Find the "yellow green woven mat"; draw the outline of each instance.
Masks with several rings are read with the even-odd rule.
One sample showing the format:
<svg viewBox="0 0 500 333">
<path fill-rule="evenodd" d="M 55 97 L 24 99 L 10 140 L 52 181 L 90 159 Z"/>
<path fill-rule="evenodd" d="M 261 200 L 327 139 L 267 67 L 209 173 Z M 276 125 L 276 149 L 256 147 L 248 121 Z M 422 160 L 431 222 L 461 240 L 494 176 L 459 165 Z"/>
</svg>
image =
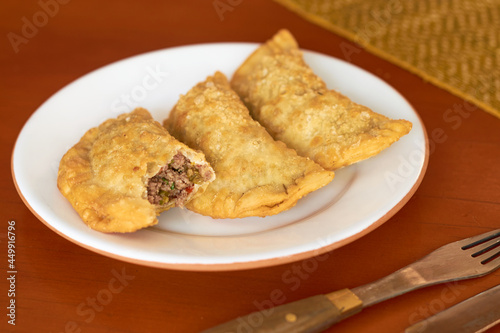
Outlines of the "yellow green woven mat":
<svg viewBox="0 0 500 333">
<path fill-rule="evenodd" d="M 306 0 L 274 0 L 303 17 L 323 27 L 355 42 L 367 50 L 406 69 L 480 107 L 500 118 L 500 0 Z M 353 51 L 346 49 L 346 57 Z"/>
</svg>

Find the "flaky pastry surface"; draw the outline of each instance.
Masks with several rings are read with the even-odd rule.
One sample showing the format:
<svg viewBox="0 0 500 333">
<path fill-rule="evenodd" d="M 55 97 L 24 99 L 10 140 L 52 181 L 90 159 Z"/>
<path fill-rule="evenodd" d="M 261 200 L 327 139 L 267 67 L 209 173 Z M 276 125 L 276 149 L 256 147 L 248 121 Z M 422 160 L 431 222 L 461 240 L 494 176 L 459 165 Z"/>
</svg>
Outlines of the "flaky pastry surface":
<svg viewBox="0 0 500 333">
<path fill-rule="evenodd" d="M 253 52 L 237 70 L 232 77 L 231 86 L 240 96 L 250 110 L 253 117 L 267 129 L 275 139 L 282 141 L 302 155 L 310 158 L 328 170 L 334 170 L 357 162 L 378 154 L 411 130 L 412 124 L 405 120 L 392 120 L 352 101 L 347 97 L 334 90 L 329 90 L 320 77 L 316 75 L 306 63 L 296 41 L 288 30 L 280 30 L 275 36 Z"/>
<path fill-rule="evenodd" d="M 233 90 L 224 74 L 218 73 L 193 87 L 186 95 L 182 96 L 164 123 L 170 133 L 178 139 L 193 148 L 201 150 L 216 173 L 216 180 L 211 183 L 204 192 L 189 202 L 186 207 L 195 212 L 217 218 L 238 218 L 252 216 L 265 216 L 277 214 L 294 206 L 301 197 L 329 183 L 334 178 L 334 173 L 326 170 L 309 159 L 297 155 L 295 151 L 286 147 L 282 142 L 275 141 L 260 124 L 251 118 L 247 109 Z"/>
<path fill-rule="evenodd" d="M 147 199 L 146 186 L 148 179 L 156 174 L 178 151 L 199 164 L 207 164 L 202 153 L 196 152 L 173 138 L 161 125 L 153 119 L 147 110 L 139 108 L 130 113 L 123 114 L 114 119 L 109 119 L 98 126 L 87 131 L 78 143 L 71 148 L 61 159 L 58 174 L 57 184 L 60 191 L 69 201 L 85 223 L 93 229 L 104 232 L 131 232 L 157 223 L 157 216 L 160 212 L 171 208 L 173 204 L 161 208 L 150 203 Z M 202 191 L 206 183 L 196 190 Z"/>
</svg>

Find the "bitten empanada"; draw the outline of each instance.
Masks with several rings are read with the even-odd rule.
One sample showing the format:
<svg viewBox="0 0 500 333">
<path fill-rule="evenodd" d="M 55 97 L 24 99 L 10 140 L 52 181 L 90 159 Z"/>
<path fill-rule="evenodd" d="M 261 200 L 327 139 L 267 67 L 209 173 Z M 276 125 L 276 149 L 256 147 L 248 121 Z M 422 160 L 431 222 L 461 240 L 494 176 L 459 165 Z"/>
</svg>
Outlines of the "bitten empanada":
<svg viewBox="0 0 500 333">
<path fill-rule="evenodd" d="M 202 192 L 215 177 L 213 170 L 206 161 L 203 154 L 195 151 L 174 139 L 161 124 L 153 119 L 147 110 L 139 108 L 129 113 L 123 114 L 114 119 L 109 119 L 98 126 L 87 131 L 78 143 L 71 148 L 61 159 L 58 174 L 57 184 L 60 191 L 69 201 L 85 223 L 93 229 L 104 232 L 131 232 L 157 223 L 157 215 L 175 206 L 182 206 L 194 196 Z"/>
<path fill-rule="evenodd" d="M 232 88 L 239 94 L 254 118 L 264 126 L 276 140 L 280 140 L 297 151 L 299 155 L 307 156 L 328 170 L 334 170 L 368 158 L 377 154 L 411 131 L 412 124 L 405 120 L 393 120 L 374 112 L 367 107 L 355 103 L 345 96 L 334 90 L 329 90 L 324 82 L 312 70 L 306 63 L 296 41 L 288 30 L 280 30 L 275 36 L 252 53 L 236 71 L 231 81 Z"/>
<path fill-rule="evenodd" d="M 326 170 L 309 159 L 297 155 L 295 151 L 286 147 L 282 142 L 275 141 L 260 124 L 251 118 L 247 109 L 236 94 L 230 87 L 226 76 L 217 71 L 214 76 L 209 77 L 203 82 L 199 83 L 183 96 L 179 100 L 164 123 L 170 133 L 178 139 L 193 148 L 203 151 L 208 161 L 215 171 L 217 178 L 208 186 L 204 192 L 186 204 L 187 208 L 195 212 L 217 218 L 239 218 L 253 216 L 265 216 L 277 214 L 294 206 L 301 197 L 329 183 L 334 177 L 334 173 Z"/>
</svg>

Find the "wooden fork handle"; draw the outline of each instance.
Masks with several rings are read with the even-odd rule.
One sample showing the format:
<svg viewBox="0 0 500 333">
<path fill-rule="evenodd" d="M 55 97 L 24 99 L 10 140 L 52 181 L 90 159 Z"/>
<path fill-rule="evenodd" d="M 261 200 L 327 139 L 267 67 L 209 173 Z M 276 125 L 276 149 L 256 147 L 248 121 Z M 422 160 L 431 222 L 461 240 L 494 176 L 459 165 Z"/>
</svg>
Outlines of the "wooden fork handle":
<svg viewBox="0 0 500 333">
<path fill-rule="evenodd" d="M 362 301 L 353 293 L 348 289 L 343 289 L 326 295 L 319 295 L 311 297 L 265 310 L 255 312 L 220 325 L 202 332 L 203 333 L 238 333 L 242 332 L 263 333 L 312 333 L 321 332 L 336 323 L 362 310 Z"/>
</svg>

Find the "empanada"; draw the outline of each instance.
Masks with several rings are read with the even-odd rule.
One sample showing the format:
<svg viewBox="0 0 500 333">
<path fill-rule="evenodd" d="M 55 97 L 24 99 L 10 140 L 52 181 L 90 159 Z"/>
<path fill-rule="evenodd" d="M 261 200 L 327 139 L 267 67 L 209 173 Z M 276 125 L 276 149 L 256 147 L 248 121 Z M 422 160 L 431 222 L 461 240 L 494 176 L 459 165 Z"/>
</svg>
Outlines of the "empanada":
<svg viewBox="0 0 500 333">
<path fill-rule="evenodd" d="M 178 139 L 193 148 L 203 151 L 208 161 L 215 171 L 217 177 L 204 192 L 186 204 L 187 208 L 195 212 L 217 218 L 239 218 L 251 216 L 265 216 L 277 214 L 294 206 L 301 197 L 329 183 L 334 177 L 334 173 L 326 170 L 309 159 L 297 155 L 295 151 L 286 147 L 282 142 L 275 141 L 260 124 L 251 118 L 247 109 L 238 96 L 230 87 L 226 75 L 216 71 L 215 75 L 198 84 L 183 96 L 179 100 L 164 123 L 170 133 Z"/>
<path fill-rule="evenodd" d="M 300 155 L 309 157 L 328 170 L 338 169 L 373 156 L 389 146 L 411 130 L 412 124 L 405 120 L 393 120 L 374 112 L 367 107 L 355 103 L 338 92 L 328 89 L 326 85 L 305 62 L 294 38 L 288 30 L 280 30 L 274 37 L 254 51 L 236 71 L 231 81 L 231 86 L 240 96 L 250 111 L 252 116 L 262 124 L 276 140 L 281 140 Z"/>
<path fill-rule="evenodd" d="M 132 112 L 104 122 L 99 126 L 88 130 L 77 144 L 72 147 L 63 157 L 60 162 L 57 184 L 59 189 L 72 205 L 86 224 L 93 229 L 104 232 L 130 232 L 156 224 L 158 214 L 175 206 L 182 206 L 196 194 L 201 193 L 215 177 L 213 170 L 206 161 L 203 154 L 195 151 L 174 139 L 161 124 L 153 119 L 147 110 L 139 108 Z"/>
</svg>

